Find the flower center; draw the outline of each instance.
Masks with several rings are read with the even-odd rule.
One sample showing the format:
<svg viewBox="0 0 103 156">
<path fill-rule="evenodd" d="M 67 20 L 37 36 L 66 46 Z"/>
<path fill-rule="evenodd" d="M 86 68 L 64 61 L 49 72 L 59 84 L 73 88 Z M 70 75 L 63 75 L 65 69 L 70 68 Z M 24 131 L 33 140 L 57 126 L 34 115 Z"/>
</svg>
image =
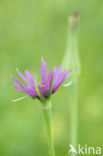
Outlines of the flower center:
<svg viewBox="0 0 103 156">
<path fill-rule="evenodd" d="M 44 88 L 44 85 L 41 85 L 42 88 Z"/>
</svg>

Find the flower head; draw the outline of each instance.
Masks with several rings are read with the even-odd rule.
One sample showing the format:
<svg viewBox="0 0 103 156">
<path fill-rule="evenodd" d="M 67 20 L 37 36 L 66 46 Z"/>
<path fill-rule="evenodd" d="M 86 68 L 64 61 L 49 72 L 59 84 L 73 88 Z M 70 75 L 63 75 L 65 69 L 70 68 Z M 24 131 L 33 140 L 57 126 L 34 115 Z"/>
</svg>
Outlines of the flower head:
<svg viewBox="0 0 103 156">
<path fill-rule="evenodd" d="M 62 68 L 64 67 L 60 66 L 59 68 L 56 67 L 49 72 L 48 77 L 47 74 L 47 68 L 46 63 L 47 62 L 43 61 L 41 63 L 41 85 L 38 81 L 38 84 L 37 82 L 30 72 L 27 70 L 23 72 L 25 72 L 25 76 L 19 71 L 17 71 L 18 74 L 27 85 L 27 87 L 25 86 L 19 81 L 14 77 L 12 78 L 14 78 L 14 82 L 13 82 L 15 86 L 13 87 L 15 88 L 20 92 L 22 92 L 29 95 L 34 98 L 40 98 L 41 95 L 46 98 L 48 98 L 51 94 L 55 93 L 63 82 L 69 75 L 71 71 L 66 71 L 62 72 Z"/>
</svg>

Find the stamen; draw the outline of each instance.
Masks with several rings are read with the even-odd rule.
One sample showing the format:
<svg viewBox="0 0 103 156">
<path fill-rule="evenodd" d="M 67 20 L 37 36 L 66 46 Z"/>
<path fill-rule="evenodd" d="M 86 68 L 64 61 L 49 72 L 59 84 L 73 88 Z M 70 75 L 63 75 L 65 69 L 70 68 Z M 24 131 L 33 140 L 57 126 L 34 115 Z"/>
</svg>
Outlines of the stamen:
<svg viewBox="0 0 103 156">
<path fill-rule="evenodd" d="M 42 85 L 40 86 L 44 88 L 44 85 Z"/>
</svg>

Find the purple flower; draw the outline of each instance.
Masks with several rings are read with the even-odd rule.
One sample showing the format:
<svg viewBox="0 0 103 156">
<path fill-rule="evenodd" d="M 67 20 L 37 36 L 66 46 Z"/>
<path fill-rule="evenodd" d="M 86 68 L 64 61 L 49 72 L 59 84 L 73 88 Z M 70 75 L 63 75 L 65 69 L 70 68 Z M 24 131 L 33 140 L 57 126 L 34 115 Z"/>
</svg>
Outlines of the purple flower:
<svg viewBox="0 0 103 156">
<path fill-rule="evenodd" d="M 13 87 L 15 88 L 20 92 L 26 93 L 27 94 L 34 98 L 40 98 L 40 94 L 41 95 L 47 98 L 49 95 L 55 93 L 66 78 L 67 78 L 71 71 L 69 70 L 70 71 L 65 71 L 61 73 L 63 67 L 61 66 L 58 68 L 56 67 L 49 72 L 48 77 L 47 75 L 47 71 L 46 62 L 44 61 L 42 61 L 41 66 L 41 85 L 38 81 L 38 84 L 35 79 L 32 75 L 28 70 L 24 71 L 25 72 L 25 76 L 19 71 L 17 71 L 17 72 L 22 79 L 26 84 L 28 86 L 25 86 L 19 81 L 14 77 L 12 78 L 14 78 L 14 82 L 13 82 L 15 86 Z"/>
</svg>

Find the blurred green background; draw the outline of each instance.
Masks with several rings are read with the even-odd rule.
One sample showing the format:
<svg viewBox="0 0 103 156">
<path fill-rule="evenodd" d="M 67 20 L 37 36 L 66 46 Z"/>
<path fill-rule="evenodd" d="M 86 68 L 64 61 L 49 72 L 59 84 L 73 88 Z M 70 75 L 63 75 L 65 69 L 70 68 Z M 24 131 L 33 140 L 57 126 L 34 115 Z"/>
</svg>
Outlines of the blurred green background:
<svg viewBox="0 0 103 156">
<path fill-rule="evenodd" d="M 9 74 L 11 73 L 17 77 L 16 68 L 19 68 L 22 72 L 26 69 L 30 70 L 38 78 L 40 78 L 40 68 L 41 56 L 43 56 L 47 62 L 48 66 L 48 70 L 56 65 L 59 66 L 66 50 L 67 36 L 67 20 L 74 10 L 78 11 L 81 17 L 81 21 L 79 39 L 79 49 L 81 61 L 81 66 L 82 70 L 79 85 L 79 126 L 78 141 L 81 145 L 96 146 L 103 146 L 103 0 L 85 0 L 87 1 L 79 0 L 29 0 L 31 1 L 25 0 L 0 0 L 0 156 L 48 156 L 48 150 L 46 132 L 40 105 L 38 101 L 34 101 L 30 98 L 14 103 L 10 100 L 24 96 L 24 94 L 18 92 L 13 88 L 12 79 Z M 60 88 L 56 94 L 52 96 L 53 112 L 54 135 L 55 141 L 56 156 L 67 156 L 70 142 L 70 111 L 69 107 L 67 89 Z"/>
</svg>

